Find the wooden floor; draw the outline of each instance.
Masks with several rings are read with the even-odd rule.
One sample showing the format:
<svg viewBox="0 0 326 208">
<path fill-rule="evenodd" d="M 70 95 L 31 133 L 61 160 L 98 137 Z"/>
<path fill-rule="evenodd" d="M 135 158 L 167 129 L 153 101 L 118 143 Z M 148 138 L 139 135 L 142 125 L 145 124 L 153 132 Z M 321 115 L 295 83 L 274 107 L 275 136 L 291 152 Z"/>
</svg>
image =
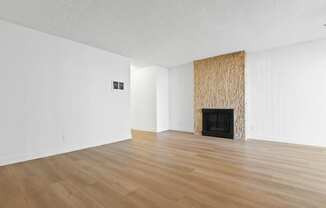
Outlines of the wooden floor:
<svg viewBox="0 0 326 208">
<path fill-rule="evenodd" d="M 239 142 L 220 139 L 196 136 L 189 134 L 173 132 L 167 132 L 156 135 L 142 132 L 134 132 L 134 139 L 117 143 L 71 153 L 27 162 L 8 166 L 0 167 L 0 208 L 121 208 L 154 208 L 158 207 L 175 208 L 207 207 L 211 208 L 246 207 L 268 208 L 273 207 L 302 207 L 306 208 L 319 207 L 326 207 L 326 149 L 295 145 L 282 144 L 250 140 L 246 142 Z"/>
</svg>

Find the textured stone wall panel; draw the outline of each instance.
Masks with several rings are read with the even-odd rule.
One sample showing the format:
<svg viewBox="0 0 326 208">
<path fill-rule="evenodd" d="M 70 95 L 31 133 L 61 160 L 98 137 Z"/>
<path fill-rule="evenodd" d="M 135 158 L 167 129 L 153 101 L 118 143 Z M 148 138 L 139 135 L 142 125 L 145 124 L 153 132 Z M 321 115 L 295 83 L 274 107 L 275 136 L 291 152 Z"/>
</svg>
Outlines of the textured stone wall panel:
<svg viewBox="0 0 326 208">
<path fill-rule="evenodd" d="M 194 111 L 195 121 L 195 134 L 201 134 L 202 128 L 202 114 L 201 110 L 204 108 L 217 108 L 234 109 L 235 119 L 235 139 L 245 139 L 245 78 L 244 80 L 245 72 L 245 52 L 239 52 L 235 53 L 194 61 L 195 92 Z"/>
</svg>

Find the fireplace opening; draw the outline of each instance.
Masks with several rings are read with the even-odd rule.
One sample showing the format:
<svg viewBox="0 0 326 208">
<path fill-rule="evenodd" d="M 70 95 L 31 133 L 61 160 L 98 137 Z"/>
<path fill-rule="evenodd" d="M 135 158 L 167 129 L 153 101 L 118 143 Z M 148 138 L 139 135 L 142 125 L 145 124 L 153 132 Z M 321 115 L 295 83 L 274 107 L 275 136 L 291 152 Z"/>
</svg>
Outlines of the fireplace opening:
<svg viewBox="0 0 326 208">
<path fill-rule="evenodd" d="M 202 109 L 203 121 L 203 126 L 202 135 L 207 136 L 221 137 L 222 138 L 234 139 L 234 110 L 232 109 Z"/>
</svg>

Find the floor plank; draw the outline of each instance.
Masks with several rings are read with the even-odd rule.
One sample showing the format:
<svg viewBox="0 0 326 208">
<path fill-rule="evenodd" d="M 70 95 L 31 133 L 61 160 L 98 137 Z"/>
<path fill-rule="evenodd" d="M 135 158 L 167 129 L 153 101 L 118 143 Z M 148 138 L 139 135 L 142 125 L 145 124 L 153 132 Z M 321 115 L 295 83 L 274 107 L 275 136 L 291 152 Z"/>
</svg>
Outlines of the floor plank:
<svg viewBox="0 0 326 208">
<path fill-rule="evenodd" d="M 137 207 L 141 208 L 170 207 L 183 208 L 246 207 L 251 208 L 268 207 L 325 207 L 326 201 L 326 149 L 315 147 L 251 140 L 245 142 L 198 136 L 191 134 L 169 131 L 157 134 L 146 132 L 134 131 L 132 140 L 125 141 L 56 156 L 0 167 L 0 205 L 4 208 L 49 208 L 53 207 L 70 208 L 92 207 L 97 208 L 112 207 L 116 208 Z"/>
</svg>

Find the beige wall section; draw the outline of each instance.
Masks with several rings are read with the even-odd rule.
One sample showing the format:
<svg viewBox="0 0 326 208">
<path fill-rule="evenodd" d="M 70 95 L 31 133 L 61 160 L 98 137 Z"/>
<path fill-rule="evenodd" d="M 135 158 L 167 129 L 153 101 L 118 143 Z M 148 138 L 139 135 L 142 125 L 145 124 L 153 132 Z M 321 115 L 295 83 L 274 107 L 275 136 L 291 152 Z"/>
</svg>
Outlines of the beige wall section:
<svg viewBox="0 0 326 208">
<path fill-rule="evenodd" d="M 235 53 L 194 61 L 194 69 L 195 91 L 194 101 L 195 125 L 195 134 L 201 134 L 202 128 L 202 108 L 224 108 L 228 109 L 230 108 L 234 109 L 235 117 L 235 139 L 245 139 L 245 78 L 244 80 L 245 72 L 245 52 L 241 51 Z"/>
</svg>

